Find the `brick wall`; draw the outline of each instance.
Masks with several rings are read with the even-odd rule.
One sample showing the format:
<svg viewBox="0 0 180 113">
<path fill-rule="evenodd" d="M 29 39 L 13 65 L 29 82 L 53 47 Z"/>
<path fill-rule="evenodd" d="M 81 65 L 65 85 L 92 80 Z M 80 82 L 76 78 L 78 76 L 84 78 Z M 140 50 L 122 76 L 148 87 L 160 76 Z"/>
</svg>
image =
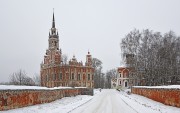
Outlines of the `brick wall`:
<svg viewBox="0 0 180 113">
<path fill-rule="evenodd" d="M 64 89 L 46 90 L 32 90 L 28 89 L 20 90 L 1 90 L 0 93 L 0 109 L 1 111 L 6 110 L 18 108 L 27 106 L 39 104 L 51 102 L 55 100 L 60 99 L 64 97 L 74 96 L 77 95 L 86 94 L 93 95 L 93 89 L 81 88 L 74 88 L 70 89 Z"/>
<path fill-rule="evenodd" d="M 174 89 L 158 88 L 144 88 L 132 87 L 131 92 L 135 94 L 141 95 L 156 101 L 163 103 L 163 104 L 172 106 L 179 107 L 180 109 L 180 89 Z"/>
</svg>

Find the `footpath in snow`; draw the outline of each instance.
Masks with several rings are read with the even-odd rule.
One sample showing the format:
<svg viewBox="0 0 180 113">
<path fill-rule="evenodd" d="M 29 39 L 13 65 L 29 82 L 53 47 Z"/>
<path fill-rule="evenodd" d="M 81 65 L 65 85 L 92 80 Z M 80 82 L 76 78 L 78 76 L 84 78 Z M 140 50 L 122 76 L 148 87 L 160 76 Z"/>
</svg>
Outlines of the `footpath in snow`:
<svg viewBox="0 0 180 113">
<path fill-rule="evenodd" d="M 0 113 L 180 113 L 180 108 L 173 107 L 164 105 L 158 102 L 156 102 L 145 97 L 133 94 L 129 95 L 122 91 L 121 92 L 117 91 L 114 89 L 105 89 L 101 91 L 103 92 L 99 92 L 99 90 L 95 90 L 95 94 L 94 96 L 84 95 L 80 95 L 73 97 L 66 97 L 55 101 L 50 103 L 43 104 L 37 105 L 21 108 L 5 111 L 0 111 Z"/>
</svg>

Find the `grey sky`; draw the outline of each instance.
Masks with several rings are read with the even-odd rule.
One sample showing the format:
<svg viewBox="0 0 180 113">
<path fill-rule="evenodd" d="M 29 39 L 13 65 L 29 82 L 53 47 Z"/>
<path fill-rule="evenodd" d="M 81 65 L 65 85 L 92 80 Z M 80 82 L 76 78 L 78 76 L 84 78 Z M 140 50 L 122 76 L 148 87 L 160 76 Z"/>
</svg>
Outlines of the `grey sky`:
<svg viewBox="0 0 180 113">
<path fill-rule="evenodd" d="M 135 28 L 142 30 L 147 28 L 155 31 L 159 31 L 163 33 L 173 30 L 178 35 L 180 35 L 180 0 L 0 0 L 0 81 L 8 81 L 9 75 L 17 70 L 22 69 L 26 71 L 29 76 L 32 76 L 40 71 L 40 63 L 42 62 L 45 51 L 48 47 L 48 32 L 51 27 L 53 7 L 55 10 L 55 16 L 56 28 L 58 29 L 60 37 L 60 45 L 63 54 L 67 54 L 71 59 L 74 53 L 77 59 L 76 60 L 85 62 L 85 56 L 88 50 L 89 49 L 93 57 L 100 59 L 103 63 L 104 72 L 109 69 L 118 67 L 120 64 L 120 48 L 119 44 L 121 40 L 127 33 Z"/>
</svg>

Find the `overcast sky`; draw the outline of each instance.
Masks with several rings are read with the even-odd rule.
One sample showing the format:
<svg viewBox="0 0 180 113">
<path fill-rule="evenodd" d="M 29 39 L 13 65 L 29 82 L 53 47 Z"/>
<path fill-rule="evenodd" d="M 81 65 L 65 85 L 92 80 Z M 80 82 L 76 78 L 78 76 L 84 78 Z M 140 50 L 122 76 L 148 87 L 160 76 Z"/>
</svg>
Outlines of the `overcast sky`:
<svg viewBox="0 0 180 113">
<path fill-rule="evenodd" d="M 120 66 L 121 55 L 120 48 L 120 41 L 126 34 L 135 28 L 142 30 L 146 28 L 164 33 L 173 30 L 178 35 L 180 35 L 180 0 L 0 0 L 0 82 L 4 81 L 8 81 L 10 75 L 20 69 L 25 70 L 28 75 L 32 76 L 36 73 L 40 74 L 40 64 L 43 60 L 43 57 L 48 46 L 48 33 L 50 28 L 51 28 L 53 8 L 55 9 L 55 17 L 56 27 L 59 32 L 60 47 L 63 54 L 67 54 L 69 59 L 75 54 L 77 60 L 85 62 L 85 56 L 89 49 L 93 57 L 100 59 L 103 63 L 103 71 L 105 72 L 110 69 Z"/>
</svg>

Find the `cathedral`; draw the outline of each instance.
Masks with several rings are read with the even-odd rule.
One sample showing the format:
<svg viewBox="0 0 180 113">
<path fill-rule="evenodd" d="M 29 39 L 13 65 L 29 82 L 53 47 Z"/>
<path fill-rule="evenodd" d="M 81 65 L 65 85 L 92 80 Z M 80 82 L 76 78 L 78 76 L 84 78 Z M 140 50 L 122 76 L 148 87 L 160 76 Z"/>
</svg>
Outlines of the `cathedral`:
<svg viewBox="0 0 180 113">
<path fill-rule="evenodd" d="M 61 86 L 68 87 L 84 87 L 93 88 L 94 86 L 94 69 L 92 66 L 92 57 L 89 51 L 88 52 L 86 56 L 86 61 L 84 65 L 82 62 L 78 62 L 74 55 L 67 64 L 62 61 L 62 53 L 60 48 L 59 47 L 59 35 L 57 30 L 55 26 L 55 21 L 54 14 L 53 12 L 52 28 L 50 29 L 48 43 L 49 46 L 44 56 L 44 60 L 41 64 L 40 74 L 41 78 L 41 86 L 50 87 L 57 87 Z"/>
</svg>

